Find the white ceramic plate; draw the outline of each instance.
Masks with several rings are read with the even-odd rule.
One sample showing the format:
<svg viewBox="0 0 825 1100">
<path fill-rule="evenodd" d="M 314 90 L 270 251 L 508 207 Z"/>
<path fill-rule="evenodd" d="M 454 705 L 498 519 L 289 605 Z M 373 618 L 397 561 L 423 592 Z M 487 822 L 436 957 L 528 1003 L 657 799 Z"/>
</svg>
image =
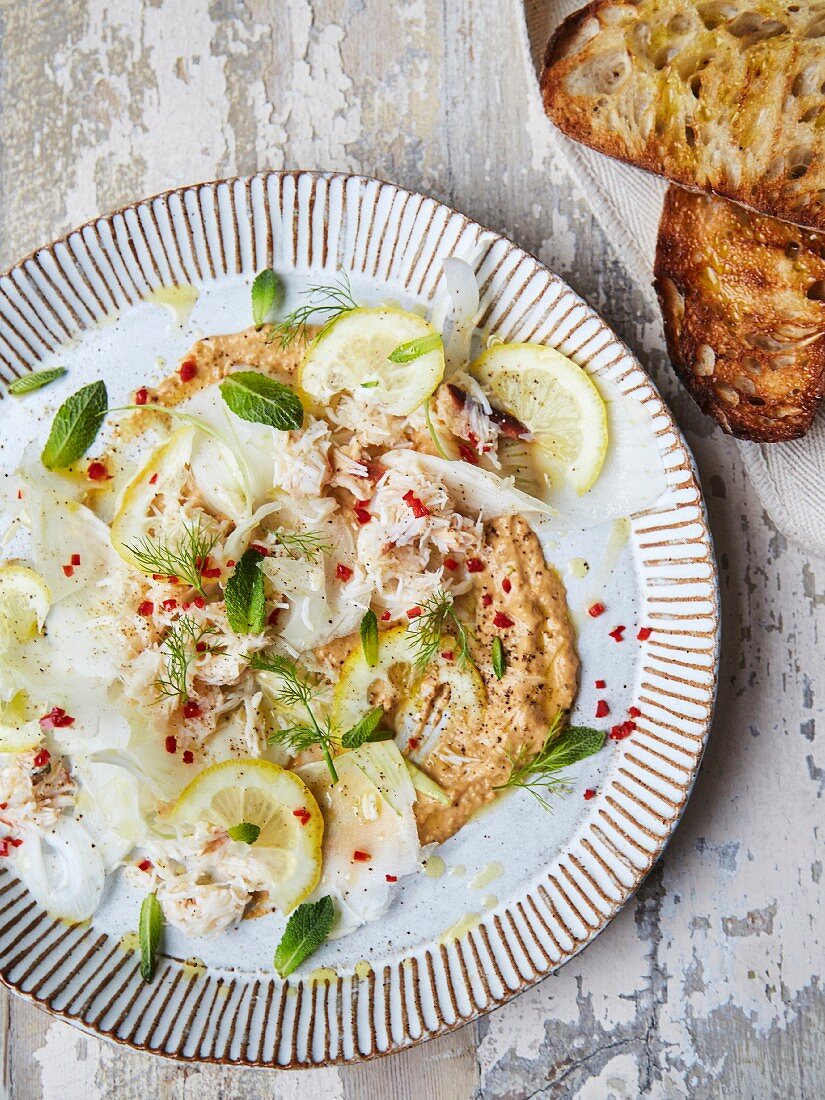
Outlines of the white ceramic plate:
<svg viewBox="0 0 825 1100">
<path fill-rule="evenodd" d="M 563 575 L 579 637 L 583 681 L 573 721 L 593 722 L 597 679 L 605 679 L 614 722 L 633 704 L 641 710 L 637 731 L 577 768 L 574 792 L 549 815 L 524 791 L 501 799 L 442 847 L 445 875 L 407 878 L 386 917 L 323 949 L 288 982 L 277 979 L 270 964 L 283 922 L 276 916 L 250 921 L 210 942 L 170 934 L 153 985 L 141 982 L 137 956 L 120 942 L 136 925 L 140 899 L 114 877 L 92 922 L 71 928 L 42 912 L 8 870 L 0 871 L 0 978 L 10 988 L 84 1028 L 134 1047 L 178 1058 L 294 1067 L 354 1060 L 402 1048 L 469 1021 L 551 973 L 590 941 L 634 892 L 662 850 L 684 809 L 705 744 L 716 690 L 719 619 L 715 565 L 700 492 L 685 444 L 646 374 L 619 340 L 572 290 L 517 246 L 431 199 L 364 177 L 306 173 L 273 173 L 170 192 L 90 223 L 29 257 L 0 279 L 0 471 L 13 470 L 24 443 L 43 436 L 58 404 L 85 382 L 104 377 L 114 407 L 137 387 L 162 378 L 199 335 L 240 329 L 250 323 L 250 279 L 266 265 L 286 275 L 291 304 L 303 285 L 344 269 L 359 300 L 428 304 L 437 290 L 445 256 L 464 257 L 477 270 L 486 324 L 506 339 L 549 342 L 632 398 L 644 430 L 654 433 L 667 471 L 668 492 L 645 514 L 549 541 L 546 553 Z M 4 393 L 12 378 L 57 362 L 70 368 L 66 379 L 20 402 Z M 199 291 L 190 317 L 176 320 L 153 293 L 178 283 Z M 596 596 L 609 606 L 606 615 L 592 620 L 585 611 Z M 617 623 L 628 628 L 620 645 L 607 635 Z M 654 628 L 648 641 L 635 640 L 640 624 Z M 589 562 L 589 573 L 577 577 L 576 558 Z M 587 787 L 599 789 L 592 801 L 582 798 Z"/>
</svg>

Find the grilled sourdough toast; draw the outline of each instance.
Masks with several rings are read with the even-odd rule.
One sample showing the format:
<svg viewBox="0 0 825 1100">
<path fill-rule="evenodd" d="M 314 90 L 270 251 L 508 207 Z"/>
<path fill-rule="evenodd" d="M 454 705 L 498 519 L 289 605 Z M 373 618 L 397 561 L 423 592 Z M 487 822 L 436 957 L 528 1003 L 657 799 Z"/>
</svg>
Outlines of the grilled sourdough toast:
<svg viewBox="0 0 825 1100">
<path fill-rule="evenodd" d="M 673 186 L 668 189 L 660 223 L 655 264 L 655 284 L 663 314 L 668 351 L 676 373 L 701 409 L 715 418 L 725 431 L 737 437 L 766 443 L 791 440 L 807 433 L 825 391 L 825 236 L 750 211 L 718 197 L 698 194 Z"/>
<path fill-rule="evenodd" d="M 765 0 L 596 0 L 564 21 L 549 41 L 541 80 L 545 110 L 561 131 L 601 152 L 663 176 L 686 187 L 720 194 L 764 213 L 825 231 L 825 3 L 809 0 L 780 3 Z"/>
</svg>

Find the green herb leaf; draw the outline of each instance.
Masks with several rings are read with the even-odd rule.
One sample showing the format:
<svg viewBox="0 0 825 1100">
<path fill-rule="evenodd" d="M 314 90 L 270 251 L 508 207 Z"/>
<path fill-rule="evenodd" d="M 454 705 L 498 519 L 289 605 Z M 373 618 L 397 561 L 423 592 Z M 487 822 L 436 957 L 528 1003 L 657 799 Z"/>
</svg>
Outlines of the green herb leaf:
<svg viewBox="0 0 825 1100">
<path fill-rule="evenodd" d="M 52 470 L 66 468 L 83 456 L 92 444 L 102 424 L 108 409 L 108 396 L 104 381 L 98 381 L 83 387 L 65 401 L 58 410 L 53 421 L 48 439 L 41 455 L 43 465 Z"/>
<path fill-rule="evenodd" d="M 341 737 L 341 746 L 346 749 L 357 749 L 367 742 L 392 739 L 393 735 L 388 731 L 379 737 L 374 735 L 384 715 L 383 707 L 377 706 L 369 712 L 354 726 Z"/>
<path fill-rule="evenodd" d="M 379 642 L 377 617 L 370 608 L 362 618 L 360 626 L 360 635 L 363 652 L 367 665 L 372 668 L 378 664 L 378 650 Z"/>
<path fill-rule="evenodd" d="M 302 903 L 291 915 L 274 957 L 274 968 L 281 978 L 285 978 L 295 970 L 301 963 L 318 949 L 327 937 L 333 925 L 335 913 L 331 897 L 325 895 L 315 903 Z"/>
<path fill-rule="evenodd" d="M 379 381 L 375 380 L 360 383 L 360 388 L 375 388 L 379 385 Z"/>
<path fill-rule="evenodd" d="M 454 637 L 457 648 L 456 661 L 462 670 L 472 659 L 470 652 L 470 645 L 473 635 L 469 628 L 462 622 L 454 608 L 452 594 L 440 590 L 421 605 L 422 614 L 411 621 L 407 628 L 407 636 L 415 655 L 415 661 L 420 669 L 424 668 L 431 660 L 435 659 L 442 648 L 443 636 L 448 635 Z"/>
<path fill-rule="evenodd" d="M 139 941 L 141 958 L 140 971 L 142 978 L 147 982 L 151 982 L 155 971 L 157 950 L 159 945 L 163 922 L 163 915 L 161 907 L 155 894 L 151 893 L 144 898 L 141 906 L 139 920 Z"/>
<path fill-rule="evenodd" d="M 546 765 L 551 764 L 557 770 L 570 766 L 596 753 L 605 745 L 606 735 L 603 731 L 588 727 L 578 726 L 571 726 L 564 730 L 550 748 L 546 756 Z"/>
<path fill-rule="evenodd" d="M 28 374 L 13 381 L 8 388 L 8 392 L 14 396 L 21 396 L 42 388 L 66 374 L 66 368 L 60 367 Z"/>
<path fill-rule="evenodd" d="M 538 751 L 531 753 L 523 749 L 510 759 L 511 771 L 507 781 L 493 789 L 502 789 L 519 787 L 529 791 L 546 809 L 553 811 L 550 803 L 538 792 L 542 789 L 560 795 L 570 793 L 570 785 L 565 778 L 557 774 L 564 769 L 599 751 L 606 742 L 605 732 L 587 727 L 572 726 L 561 730 L 565 712 L 559 711 L 551 725 L 544 742 Z"/>
<path fill-rule="evenodd" d="M 267 338 L 267 343 L 279 338 L 281 348 L 285 349 L 296 339 L 306 340 L 308 336 L 308 325 L 320 319 L 317 315 L 324 314 L 324 322 L 317 338 L 323 335 L 335 320 L 344 314 L 359 307 L 353 296 L 348 277 L 342 271 L 339 275 L 336 284 L 311 286 L 303 293 L 307 301 L 289 314 L 279 323 L 273 327 Z"/>
<path fill-rule="evenodd" d="M 230 627 L 237 634 L 258 634 L 264 630 L 266 611 L 265 600 L 264 577 L 258 564 L 263 560 L 263 555 L 257 550 L 251 548 L 246 550 L 236 565 L 232 574 L 227 581 L 225 591 L 225 604 Z"/>
<path fill-rule="evenodd" d="M 491 652 L 493 669 L 495 674 L 498 679 L 502 679 L 506 670 L 506 656 L 502 640 L 498 635 L 493 639 Z"/>
<path fill-rule="evenodd" d="M 282 431 L 299 429 L 303 422 L 303 407 L 297 394 L 289 387 L 255 371 L 239 371 L 230 375 L 221 382 L 219 387 L 224 400 L 231 411 L 241 418 L 254 423 L 262 423 Z"/>
<path fill-rule="evenodd" d="M 284 289 L 282 280 L 270 267 L 258 273 L 253 282 L 251 292 L 253 321 L 256 328 L 260 329 L 273 309 L 283 301 Z"/>
<path fill-rule="evenodd" d="M 253 844 L 259 837 L 261 830 L 259 826 L 253 823 L 246 822 L 242 822 L 237 825 L 230 827 L 227 831 L 228 835 L 232 840 L 245 843 L 249 845 Z"/>
<path fill-rule="evenodd" d="M 398 364 L 403 364 L 411 362 L 439 348 L 442 344 L 442 339 L 438 332 L 400 344 L 389 356 L 389 361 Z"/>
</svg>

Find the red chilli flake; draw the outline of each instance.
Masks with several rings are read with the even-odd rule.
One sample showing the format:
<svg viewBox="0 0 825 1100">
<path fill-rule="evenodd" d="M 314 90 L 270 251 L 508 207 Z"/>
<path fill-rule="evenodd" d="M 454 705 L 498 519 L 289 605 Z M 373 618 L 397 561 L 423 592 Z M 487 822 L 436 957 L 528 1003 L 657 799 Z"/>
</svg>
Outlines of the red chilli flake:
<svg viewBox="0 0 825 1100">
<path fill-rule="evenodd" d="M 148 859 L 144 859 L 137 864 L 139 870 L 145 872 L 149 872 L 153 866 L 152 862 Z"/>
<path fill-rule="evenodd" d="M 609 632 L 609 636 L 614 639 L 617 643 L 624 640 L 623 635 L 625 630 L 625 626 L 619 625 Z"/>
<path fill-rule="evenodd" d="M 162 604 L 163 609 L 168 612 L 172 611 L 176 609 L 178 605 L 176 599 L 172 598 L 163 601 Z"/>
<path fill-rule="evenodd" d="M 413 737 L 408 739 L 407 745 L 408 749 L 412 751 L 416 750 L 419 746 L 421 742 L 421 738 Z"/>
<path fill-rule="evenodd" d="M 618 741 L 627 738 L 636 728 L 636 722 L 629 720 L 612 727 L 609 734 L 610 740 Z"/>
<path fill-rule="evenodd" d="M 391 612 L 387 610 L 382 613 L 381 617 L 382 621 L 390 621 L 391 617 Z"/>
<path fill-rule="evenodd" d="M 409 609 L 406 612 L 408 619 L 412 620 L 422 615 L 422 610 L 420 606 L 415 606 Z"/>
<path fill-rule="evenodd" d="M 336 578 L 346 583 L 353 577 L 353 569 L 341 563 L 336 566 Z"/>
<path fill-rule="evenodd" d="M 49 730 L 57 728 L 64 728 L 73 725 L 75 720 L 72 716 L 68 715 L 64 709 L 59 707 L 54 707 L 51 711 L 39 719 L 39 723 L 44 730 Z"/>
<path fill-rule="evenodd" d="M 495 615 L 494 620 L 494 626 L 500 629 L 505 629 L 513 626 L 515 621 L 502 612 L 498 611 Z"/>
<path fill-rule="evenodd" d="M 189 358 L 182 363 L 178 371 L 181 382 L 190 382 L 197 374 L 197 365 L 194 359 Z"/>
<path fill-rule="evenodd" d="M 35 755 L 33 763 L 35 768 L 39 769 L 44 767 L 50 762 L 50 752 L 46 749 L 42 749 Z"/>
<path fill-rule="evenodd" d="M 509 594 L 512 589 L 512 584 L 509 578 L 505 577 L 502 581 L 502 588 L 504 592 Z"/>
<path fill-rule="evenodd" d="M 9 838 L 5 838 L 0 840 L 0 857 L 7 857 L 9 854 Z"/>
<path fill-rule="evenodd" d="M 605 700 L 599 700 L 596 705 L 595 716 L 597 718 L 603 718 L 610 714 L 610 710 L 609 706 Z"/>
<path fill-rule="evenodd" d="M 404 494 L 402 498 L 408 505 L 416 518 L 421 518 L 431 515 L 430 511 L 424 503 L 410 490 Z"/>
<path fill-rule="evenodd" d="M 446 660 L 450 661 L 454 661 L 454 651 L 451 650 L 447 651 L 441 651 L 441 657 Z"/>
<path fill-rule="evenodd" d="M 260 544 L 256 543 L 250 543 L 249 548 L 256 551 L 260 554 L 265 557 L 269 557 L 269 552 L 268 548 Z"/>
<path fill-rule="evenodd" d="M 648 627 L 643 627 L 639 629 L 637 635 L 637 639 L 642 642 L 648 640 L 652 633 L 652 628 Z"/>
<path fill-rule="evenodd" d="M 201 707 L 196 701 L 188 701 L 183 708 L 183 712 L 184 718 L 188 719 L 200 717 L 201 713 Z"/>
<path fill-rule="evenodd" d="M 371 522 L 373 516 L 367 509 L 368 502 L 357 501 L 353 509 L 356 520 L 361 525 L 365 525 Z"/>
<path fill-rule="evenodd" d="M 353 851 L 353 860 L 360 862 L 367 862 L 371 860 L 371 855 L 366 852 L 358 850 Z"/>
<path fill-rule="evenodd" d="M 628 710 L 629 717 L 633 719 L 640 717 L 641 713 L 640 709 L 634 706 L 630 706 Z"/>
<path fill-rule="evenodd" d="M 211 567 L 209 568 L 205 568 L 201 570 L 201 576 L 206 579 L 216 579 L 221 577 L 222 571 L 220 567 Z"/>
<path fill-rule="evenodd" d="M 307 809 L 302 807 L 302 808 L 293 811 L 293 815 L 297 818 L 302 826 L 305 826 L 311 820 L 311 814 Z"/>
<path fill-rule="evenodd" d="M 134 397 L 135 404 L 141 406 L 146 404 L 148 400 L 148 390 L 144 387 L 140 387 L 135 393 L 135 399 Z"/>
<path fill-rule="evenodd" d="M 481 559 L 473 557 L 467 559 L 466 566 L 469 573 L 478 573 L 483 571 L 485 567 L 484 563 Z"/>
<path fill-rule="evenodd" d="M 165 748 L 168 753 L 173 754 L 177 753 L 177 738 L 173 735 L 168 735 L 165 739 Z"/>
<path fill-rule="evenodd" d="M 226 563 L 227 568 L 233 568 L 236 564 L 235 560 L 233 559 L 229 559 Z"/>
<path fill-rule="evenodd" d="M 62 570 L 64 574 L 67 578 L 71 578 L 74 573 L 74 568 L 70 565 L 63 565 Z"/>
<path fill-rule="evenodd" d="M 479 460 L 477 452 L 470 446 L 463 443 L 459 445 L 459 452 L 462 459 L 472 465 L 478 465 Z"/>
<path fill-rule="evenodd" d="M 111 476 L 103 463 L 98 461 L 94 461 L 89 464 L 87 471 L 87 477 L 93 481 L 108 480 Z"/>
<path fill-rule="evenodd" d="M 158 474 L 156 471 L 149 480 L 149 484 L 154 486 L 157 482 L 158 478 Z"/>
<path fill-rule="evenodd" d="M 389 883 L 394 883 L 398 881 L 398 876 L 387 874 L 385 876 L 385 881 Z"/>
<path fill-rule="evenodd" d="M 584 791 L 583 796 L 584 800 L 588 801 L 594 798 L 597 793 L 595 789 L 589 788 Z"/>
<path fill-rule="evenodd" d="M 71 555 L 70 564 L 76 567 L 81 565 L 81 557 L 79 553 L 75 553 Z"/>
<path fill-rule="evenodd" d="M 153 614 L 154 610 L 154 605 L 152 601 L 144 600 L 139 604 L 137 611 L 138 614 L 145 617 Z"/>
<path fill-rule="evenodd" d="M 448 569 L 452 571 L 456 570 L 459 564 L 458 561 L 452 558 L 446 558 L 444 561 L 444 566 Z"/>
<path fill-rule="evenodd" d="M 196 652 L 203 653 L 207 651 L 207 644 L 202 641 L 198 641 L 195 646 Z"/>
<path fill-rule="evenodd" d="M 588 610 L 589 615 L 594 618 L 598 617 L 604 613 L 606 609 L 604 603 L 597 602 L 592 604 Z"/>
<path fill-rule="evenodd" d="M 596 689 L 602 690 L 606 688 L 606 681 L 602 679 L 599 679 L 594 682 Z"/>
<path fill-rule="evenodd" d="M 185 750 L 182 755 L 182 759 L 185 764 L 192 764 L 194 761 L 194 755 L 192 750 Z"/>
<path fill-rule="evenodd" d="M 199 595 L 194 597 L 193 601 L 192 601 L 197 608 L 202 609 L 205 607 L 206 603 L 205 598 Z"/>
<path fill-rule="evenodd" d="M 23 838 L 15 838 L 9 837 L 8 841 L 13 847 L 17 848 L 23 844 Z"/>
</svg>

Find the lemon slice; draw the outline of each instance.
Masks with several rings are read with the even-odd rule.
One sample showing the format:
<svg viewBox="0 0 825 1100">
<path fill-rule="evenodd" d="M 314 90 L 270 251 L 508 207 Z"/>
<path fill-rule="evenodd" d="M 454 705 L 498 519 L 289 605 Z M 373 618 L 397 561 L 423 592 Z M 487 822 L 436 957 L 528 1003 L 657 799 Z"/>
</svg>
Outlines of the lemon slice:
<svg viewBox="0 0 825 1100">
<path fill-rule="evenodd" d="M 249 759 L 222 762 L 205 769 L 184 789 L 169 812 L 169 819 L 177 825 L 192 826 L 202 821 L 227 830 L 242 823 L 254 824 L 261 830 L 249 852 L 269 870 L 271 878 L 268 888 L 271 900 L 284 913 L 288 913 L 310 894 L 320 879 L 322 862 L 323 818 L 313 795 L 297 775 L 268 761 Z"/>
<path fill-rule="evenodd" d="M 299 384 L 304 393 L 319 406 L 326 406 L 336 395 L 359 392 L 368 395 L 370 402 L 395 415 L 409 416 L 436 388 L 444 373 L 444 352 L 440 339 L 433 349 L 416 355 L 415 341 L 434 343 L 439 336 L 438 331 L 422 317 L 399 308 L 355 308 L 335 320 L 309 348 L 299 373 Z M 394 363 L 389 357 L 394 354 L 403 361 Z"/>
<path fill-rule="evenodd" d="M 0 705 L 0 753 L 9 752 L 26 752 L 40 745 L 43 739 L 43 732 L 39 722 L 39 717 L 43 711 L 43 707 L 36 707 L 25 691 L 18 691 L 6 702 Z"/>
<path fill-rule="evenodd" d="M 0 650 L 12 642 L 24 644 L 34 638 L 42 628 L 50 607 L 50 595 L 49 590 L 42 578 L 30 568 L 13 563 L 0 568 Z"/>
<path fill-rule="evenodd" d="M 598 478 L 606 455 L 608 440 L 607 415 L 605 405 L 595 385 L 583 369 L 555 349 L 537 344 L 501 344 L 491 348 L 472 364 L 469 370 L 496 403 L 520 420 L 533 435 L 535 460 L 551 482 L 563 477 L 579 495 L 586 493 Z"/>
</svg>

